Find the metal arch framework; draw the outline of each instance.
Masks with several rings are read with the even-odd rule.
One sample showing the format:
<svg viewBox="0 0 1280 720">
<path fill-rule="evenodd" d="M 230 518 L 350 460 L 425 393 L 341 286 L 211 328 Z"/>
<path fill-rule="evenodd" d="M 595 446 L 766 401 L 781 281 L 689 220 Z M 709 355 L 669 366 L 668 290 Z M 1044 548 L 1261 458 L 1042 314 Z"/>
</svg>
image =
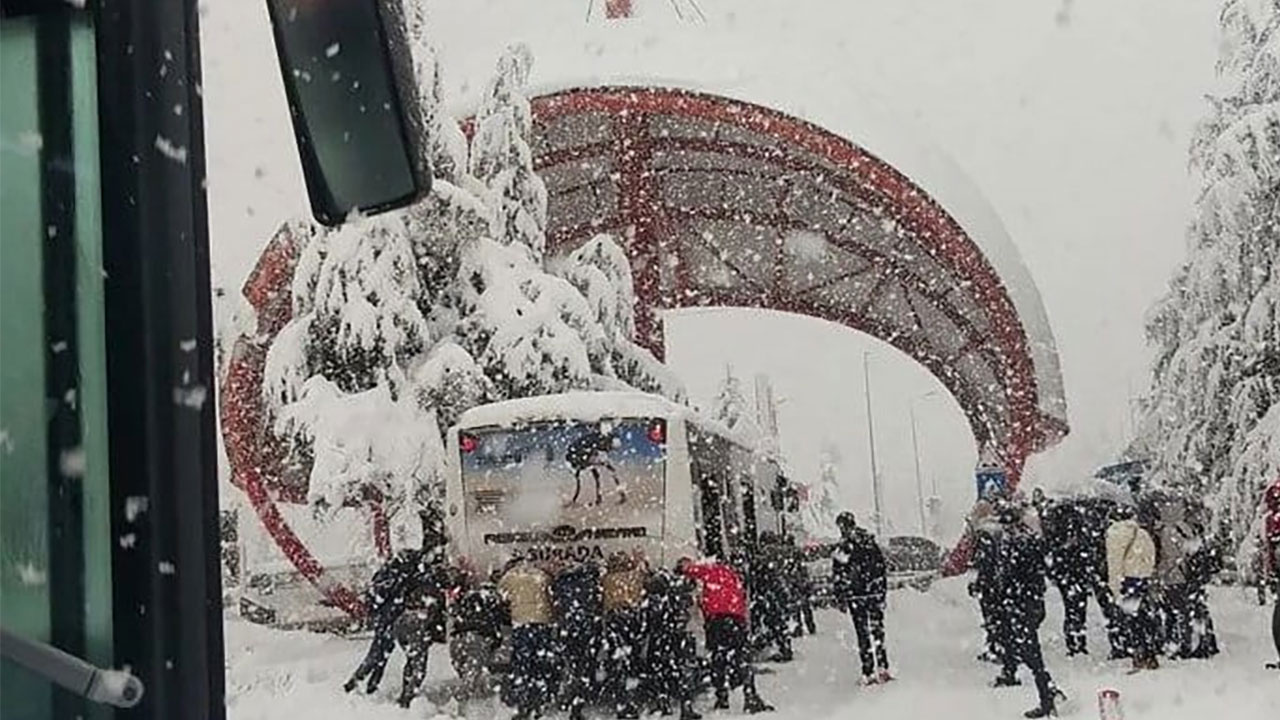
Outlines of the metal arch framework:
<svg viewBox="0 0 1280 720">
<path fill-rule="evenodd" d="M 661 358 L 664 344 L 655 314 L 661 309 L 702 306 L 764 308 L 818 317 L 866 332 L 899 348 L 925 366 L 946 385 L 964 409 L 977 443 L 991 448 L 1017 481 L 1026 457 L 1066 434 L 1066 426 L 1039 410 L 1039 390 L 1023 324 L 997 273 L 957 222 L 909 178 L 854 143 L 807 122 L 765 107 L 727 98 L 682 90 L 628 86 L 574 89 L 534 98 L 535 163 L 547 181 L 551 202 L 548 252 L 566 252 L 596 233 L 611 232 L 622 236 L 636 279 L 638 340 Z M 728 288 L 698 282 L 687 243 L 676 239 L 699 221 L 775 230 L 772 253 L 745 266 L 716 255 L 736 278 Z M 792 186 L 817 178 L 821 187 L 836 190 L 848 211 L 840 226 L 859 216 L 893 223 L 897 247 L 878 247 L 854 233 L 839 233 L 785 209 Z M 785 282 L 788 262 L 784 233 L 815 229 L 832 246 L 862 261 L 858 268 L 799 287 Z M 729 187 L 753 177 L 767 182 L 773 209 L 760 209 L 761 202 L 683 201 L 672 199 L 663 182 L 682 172 L 726 177 Z M 568 223 L 557 211 L 564 198 L 601 183 L 614 186 L 616 200 Z M 869 289 L 845 305 L 818 302 L 814 295 L 826 287 L 852 279 L 869 280 Z M 923 304 L 942 317 L 959 333 L 959 340 L 944 348 L 919 322 Z M 907 294 L 905 327 L 875 312 L 895 292 Z M 557 184 L 560 169 L 586 166 L 597 162 L 596 178 Z M 987 382 L 959 369 L 962 361 L 988 368 Z M 673 167 L 670 158 L 698 157 L 694 168 Z M 935 277 L 917 270 L 927 256 Z M 729 160 L 708 168 L 707 157 Z M 947 282 L 937 283 L 938 267 L 944 269 Z"/>
<path fill-rule="evenodd" d="M 547 184 L 550 199 L 548 253 L 567 253 L 597 233 L 612 232 L 621 236 L 635 275 L 637 340 L 661 358 L 664 346 L 656 315 L 660 309 L 715 306 L 771 309 L 826 319 L 888 341 L 929 369 L 957 398 L 979 443 L 995 450 L 1016 484 L 1026 457 L 1067 433 L 1064 424 L 1040 412 L 1033 362 L 1021 320 L 994 269 L 955 220 L 906 176 L 851 142 L 807 122 L 761 106 L 717 96 L 661 88 L 605 87 L 565 91 L 533 99 L 535 163 Z M 237 340 L 222 391 L 222 424 L 235 484 L 243 488 L 267 530 L 293 565 L 335 605 L 356 616 L 364 612 L 357 593 L 331 578 L 280 513 L 276 502 L 304 502 L 306 490 L 284 484 L 280 450 L 271 437 L 262 394 L 267 349 L 292 315 L 290 287 L 300 245 L 288 227 L 272 239 L 242 291 L 257 312 L 257 333 Z M 786 232 L 819 234 L 832 262 L 801 263 L 787 252 Z M 774 234 L 749 253 L 733 237 L 742 232 Z M 380 550 L 387 551 L 385 520 L 376 501 L 370 503 Z M 698 200 L 691 189 L 720 177 L 721 197 Z M 799 210 L 816 188 L 825 194 L 819 214 Z M 927 326 L 926 316 L 955 332 L 949 344 Z M 725 277 L 709 282 L 705 265 L 713 265 Z M 574 193 L 589 193 L 588 201 L 573 202 Z"/>
</svg>

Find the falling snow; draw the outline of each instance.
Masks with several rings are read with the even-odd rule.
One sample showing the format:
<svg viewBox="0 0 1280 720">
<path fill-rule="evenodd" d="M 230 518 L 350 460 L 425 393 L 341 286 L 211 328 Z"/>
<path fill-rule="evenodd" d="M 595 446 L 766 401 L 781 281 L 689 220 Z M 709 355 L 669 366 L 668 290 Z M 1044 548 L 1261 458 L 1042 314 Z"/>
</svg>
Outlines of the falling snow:
<svg viewBox="0 0 1280 720">
<path fill-rule="evenodd" d="M 184 146 L 177 146 L 169 139 L 158 134 L 155 139 L 155 147 L 164 156 L 173 161 L 184 164 L 188 161 L 188 149 Z"/>
<path fill-rule="evenodd" d="M 125 520 L 131 523 L 137 521 L 141 514 L 147 512 L 149 505 L 149 499 L 144 496 L 129 496 L 125 502 Z"/>
<path fill-rule="evenodd" d="M 22 585 L 30 587 L 44 586 L 47 581 L 47 574 L 44 568 L 40 567 L 29 561 L 17 564 L 18 578 Z"/>
</svg>

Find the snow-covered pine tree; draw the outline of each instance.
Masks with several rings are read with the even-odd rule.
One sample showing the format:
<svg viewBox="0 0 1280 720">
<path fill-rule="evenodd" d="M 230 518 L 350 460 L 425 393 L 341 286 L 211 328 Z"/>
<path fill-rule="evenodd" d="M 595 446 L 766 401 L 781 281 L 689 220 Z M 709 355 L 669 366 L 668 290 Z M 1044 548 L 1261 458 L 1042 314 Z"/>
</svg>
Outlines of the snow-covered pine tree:
<svg viewBox="0 0 1280 720">
<path fill-rule="evenodd" d="M 636 301 L 631 268 L 624 250 L 611 235 L 598 235 L 567 256 L 549 263 L 554 273 L 572 284 L 585 299 L 602 331 L 602 342 L 587 346 L 593 372 L 603 379 L 614 379 L 637 389 L 665 396 L 676 402 L 684 402 L 683 386 L 671 371 L 646 350 L 635 343 L 635 326 L 634 309 Z"/>
<path fill-rule="evenodd" d="M 533 61 L 526 47 L 518 45 L 508 49 L 499 62 L 494 80 L 488 85 L 477 115 L 468 166 L 475 182 L 488 190 L 480 194 L 492 213 L 490 238 L 468 243 L 461 249 L 461 265 L 456 286 L 456 305 L 460 312 L 459 345 L 477 361 L 497 398 L 624 385 L 682 400 L 684 392 L 677 380 L 654 357 L 634 344 L 634 293 L 627 256 L 612 238 L 596 238 L 563 260 L 554 262 L 555 273 L 548 273 L 545 254 L 547 191 L 534 170 L 530 141 L 532 126 L 529 103 L 523 92 Z"/>
<path fill-rule="evenodd" d="M 279 335 L 268 354 L 266 373 L 267 394 L 276 404 L 298 400 L 304 382 L 321 374 L 345 392 L 360 392 L 386 382 L 394 393 L 402 389 L 406 367 L 427 348 L 430 339 L 427 321 L 419 309 L 424 291 L 411 244 L 404 234 L 403 220 L 395 214 L 355 219 L 333 232 L 318 236 L 303 249 L 293 283 L 295 316 Z"/>
<path fill-rule="evenodd" d="M 461 345 L 474 359 L 493 385 L 496 400 L 590 388 L 592 374 L 586 346 L 602 341 L 602 334 L 582 296 L 568 282 L 546 273 L 523 244 L 505 245 L 483 237 L 464 248 L 458 286 L 461 316 L 457 332 Z"/>
<path fill-rule="evenodd" d="M 457 122 L 443 110 L 443 78 L 436 49 L 430 38 L 426 2 L 418 1 L 405 4 L 406 37 L 409 44 L 418 98 L 418 122 L 425 131 L 426 148 L 424 148 L 433 178 L 457 185 L 467 170 L 467 142 Z"/>
<path fill-rule="evenodd" d="M 532 58 L 527 46 L 513 45 L 500 58 L 494 79 L 489 83 L 475 118 L 475 132 L 471 146 L 469 172 L 490 191 L 494 212 L 491 236 L 502 244 L 518 243 L 528 248 L 534 261 L 541 264 L 545 250 L 547 219 L 547 190 L 542 180 L 534 171 L 530 142 L 532 126 L 530 103 L 523 93 L 532 65 Z"/>
<path fill-rule="evenodd" d="M 433 415 L 419 407 L 409 386 L 408 367 L 424 352 L 430 340 L 428 325 L 419 308 L 424 290 L 402 217 L 394 214 L 352 220 L 336 231 L 315 235 L 302 251 L 294 277 L 294 316 L 272 343 L 266 362 L 264 389 L 278 435 L 292 442 L 292 463 L 310 467 L 308 499 L 331 508 L 376 497 L 398 503 L 405 500 L 406 489 L 436 479 L 435 455 L 430 451 L 440 443 Z"/>
<path fill-rule="evenodd" d="M 1147 322 L 1148 339 L 1156 348 L 1152 390 L 1143 405 L 1147 413 L 1138 445 L 1152 453 L 1158 479 L 1208 497 L 1220 523 L 1239 541 L 1248 531 L 1262 489 L 1280 470 L 1274 415 L 1280 396 L 1280 177 L 1280 4 L 1273 0 L 1227 0 L 1222 13 L 1223 44 L 1218 69 L 1222 88 L 1211 98 L 1212 110 L 1193 140 L 1192 160 L 1205 182 L 1189 232 L 1189 257 Z"/>
</svg>

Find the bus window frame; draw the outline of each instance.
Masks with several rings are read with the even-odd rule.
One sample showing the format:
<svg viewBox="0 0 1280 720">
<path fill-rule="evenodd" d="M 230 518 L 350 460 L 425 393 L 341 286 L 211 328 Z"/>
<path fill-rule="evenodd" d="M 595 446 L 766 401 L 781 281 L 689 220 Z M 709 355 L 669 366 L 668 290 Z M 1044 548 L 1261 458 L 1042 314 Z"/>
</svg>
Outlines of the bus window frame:
<svg viewBox="0 0 1280 720">
<path fill-rule="evenodd" d="M 111 517 L 113 537 L 131 537 L 132 544 L 112 543 L 113 621 L 116 666 L 128 668 L 145 683 L 146 693 L 130 718 L 222 720 L 226 714 L 215 427 L 213 345 L 197 0 L 116 0 L 93 5 L 96 32 L 106 332 Z"/>
</svg>

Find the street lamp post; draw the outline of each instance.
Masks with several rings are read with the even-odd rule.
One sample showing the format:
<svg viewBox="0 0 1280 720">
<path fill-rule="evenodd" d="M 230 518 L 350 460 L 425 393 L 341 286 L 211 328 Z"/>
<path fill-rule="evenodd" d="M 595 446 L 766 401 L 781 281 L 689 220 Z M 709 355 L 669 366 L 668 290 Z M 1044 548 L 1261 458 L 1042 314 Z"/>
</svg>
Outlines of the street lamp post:
<svg viewBox="0 0 1280 720">
<path fill-rule="evenodd" d="M 937 391 L 931 391 L 915 398 L 911 402 L 909 408 L 911 423 L 911 435 L 914 460 L 918 507 L 921 531 L 921 535 L 927 537 L 928 531 L 923 490 L 923 484 L 918 439 L 916 412 L 916 403 L 937 395 Z M 936 497 L 936 479 L 935 481 L 934 492 Z"/>
<path fill-rule="evenodd" d="M 917 427 L 914 403 L 910 407 L 911 427 L 911 436 L 914 459 L 917 500 L 919 515 L 921 536 L 927 536 L 927 523 L 925 511 L 917 432 Z"/>
<path fill-rule="evenodd" d="M 869 351 L 864 351 L 863 357 L 864 363 L 864 381 L 870 461 L 871 467 L 875 532 L 877 537 L 881 537 L 883 533 L 883 521 L 881 492 L 877 461 L 872 409 L 871 390 L 869 379 Z"/>
</svg>

